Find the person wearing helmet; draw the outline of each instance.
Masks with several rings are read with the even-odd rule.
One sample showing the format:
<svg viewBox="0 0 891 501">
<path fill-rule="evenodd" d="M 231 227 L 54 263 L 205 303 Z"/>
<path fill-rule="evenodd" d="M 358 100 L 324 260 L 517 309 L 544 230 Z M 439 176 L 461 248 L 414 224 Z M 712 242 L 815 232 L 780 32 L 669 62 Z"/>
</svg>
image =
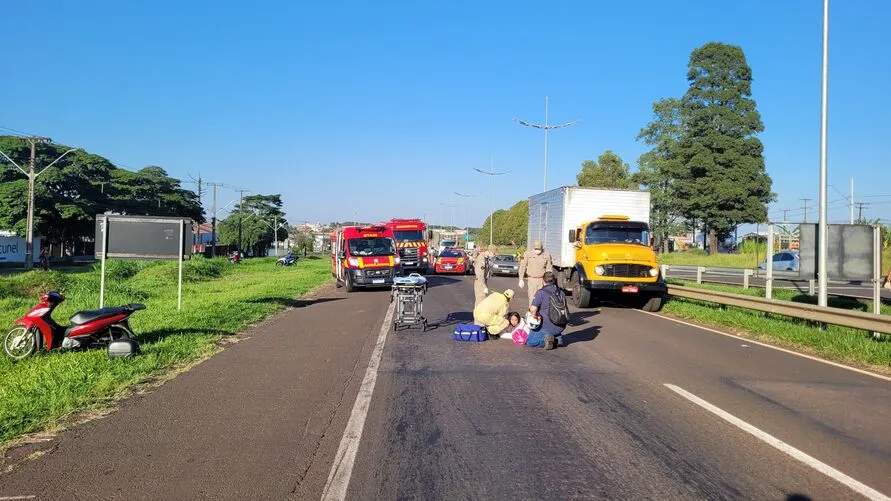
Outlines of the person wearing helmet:
<svg viewBox="0 0 891 501">
<path fill-rule="evenodd" d="M 547 350 L 551 350 L 556 346 L 563 344 L 562 335 L 567 325 L 555 324 L 551 317 L 551 300 L 556 300 L 558 306 L 562 306 L 568 317 L 566 296 L 556 285 L 556 278 L 553 272 L 546 272 L 543 276 L 544 286 L 535 294 L 527 319 L 531 329 L 527 336 L 526 346 L 533 347 L 543 347 Z"/>
<path fill-rule="evenodd" d="M 485 327 L 490 335 L 495 336 L 502 332 L 510 324 L 506 316 L 510 301 L 514 294 L 514 290 L 508 289 L 502 293 L 500 292 L 493 292 L 477 305 L 473 310 L 474 323 Z"/>
</svg>

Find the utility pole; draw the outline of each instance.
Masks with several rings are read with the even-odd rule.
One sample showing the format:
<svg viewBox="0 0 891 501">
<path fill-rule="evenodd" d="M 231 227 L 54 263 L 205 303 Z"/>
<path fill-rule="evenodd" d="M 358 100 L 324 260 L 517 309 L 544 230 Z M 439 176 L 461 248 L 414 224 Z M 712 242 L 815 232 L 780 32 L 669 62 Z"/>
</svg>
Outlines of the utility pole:
<svg viewBox="0 0 891 501">
<path fill-rule="evenodd" d="M 579 119 L 569 122 L 557 125 L 549 125 L 548 118 L 549 99 L 546 95 L 545 118 L 545 124 L 537 124 L 515 118 L 513 120 L 524 126 L 531 127 L 544 130 L 544 186 L 543 191 L 547 191 L 548 152 L 548 130 L 567 127 L 577 123 Z"/>
<path fill-rule="evenodd" d="M 216 247 L 217 243 L 216 234 L 217 212 L 217 188 L 224 185 L 221 183 L 206 183 L 213 188 L 212 203 L 212 215 L 211 219 L 212 231 L 212 237 L 211 241 L 212 245 L 212 251 L 211 253 L 212 257 L 216 257 Z"/>
<path fill-rule="evenodd" d="M 237 189 L 240 195 L 239 202 L 239 214 L 238 237 L 238 250 L 240 253 L 243 252 L 242 242 L 242 232 L 243 210 L 243 196 L 245 192 L 249 192 L 251 190 Z"/>
<path fill-rule="evenodd" d="M 26 256 L 25 269 L 33 269 L 33 235 L 35 196 L 35 183 L 38 176 L 54 165 L 65 156 L 77 150 L 77 148 L 71 149 L 65 152 L 48 165 L 38 172 L 36 170 L 36 145 L 38 142 L 43 143 L 52 143 L 51 138 L 32 136 L 24 139 L 30 143 L 30 156 L 29 167 L 27 171 L 15 162 L 5 153 L 0 151 L 3 156 L 24 174 L 28 177 L 28 186 L 29 192 L 28 196 L 26 246 Z"/>
<path fill-rule="evenodd" d="M 862 202 L 857 202 L 856 204 L 858 208 L 858 217 L 857 221 L 862 221 L 863 219 L 862 214 L 864 206 L 868 206 L 871 204 Z"/>
<path fill-rule="evenodd" d="M 804 214 L 804 223 L 807 223 L 808 211 L 808 202 L 812 201 L 812 199 L 804 198 L 800 200 L 803 201 L 804 205 L 803 204 Z"/>
<path fill-rule="evenodd" d="M 850 183 L 850 204 L 849 202 L 850 210 L 850 224 L 855 224 L 854 213 L 854 179 L 852 176 Z"/>
<path fill-rule="evenodd" d="M 512 171 L 498 172 L 494 172 L 494 154 L 492 157 L 492 171 L 486 171 L 476 168 L 473 169 L 480 173 L 485 174 L 490 176 L 491 180 L 490 205 L 490 216 L 489 220 L 490 224 L 490 240 L 489 245 L 493 245 L 494 235 L 494 203 L 495 181 L 495 176 L 507 174 Z"/>
<path fill-rule="evenodd" d="M 783 209 L 784 214 L 783 218 L 783 222 L 788 222 L 788 220 L 787 216 L 790 209 Z"/>
</svg>

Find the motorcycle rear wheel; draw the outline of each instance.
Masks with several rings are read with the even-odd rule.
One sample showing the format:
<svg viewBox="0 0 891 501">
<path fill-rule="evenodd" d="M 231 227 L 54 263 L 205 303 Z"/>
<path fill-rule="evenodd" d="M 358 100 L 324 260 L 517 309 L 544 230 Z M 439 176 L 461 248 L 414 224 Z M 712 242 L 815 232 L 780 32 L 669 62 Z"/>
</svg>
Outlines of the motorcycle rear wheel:
<svg viewBox="0 0 891 501">
<path fill-rule="evenodd" d="M 24 327 L 19 326 L 13 328 L 4 336 L 3 345 L 5 355 L 14 361 L 20 361 L 32 355 L 36 352 L 38 345 L 37 333 Z"/>
</svg>

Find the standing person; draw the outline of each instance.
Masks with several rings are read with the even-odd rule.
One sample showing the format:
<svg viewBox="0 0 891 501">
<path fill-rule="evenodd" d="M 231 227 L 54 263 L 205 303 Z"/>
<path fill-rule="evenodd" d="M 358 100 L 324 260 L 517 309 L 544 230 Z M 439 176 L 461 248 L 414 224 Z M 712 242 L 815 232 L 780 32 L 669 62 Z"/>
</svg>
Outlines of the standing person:
<svg viewBox="0 0 891 501">
<path fill-rule="evenodd" d="M 526 252 L 521 260 L 519 268 L 519 287 L 524 288 L 524 275 L 528 274 L 528 293 L 529 305 L 531 306 L 536 293 L 543 287 L 543 277 L 546 272 L 552 272 L 553 268 L 552 258 L 549 252 L 544 251 L 541 240 L 536 240 L 532 250 Z"/>
<path fill-rule="evenodd" d="M 39 257 L 40 266 L 44 271 L 48 271 L 49 267 L 48 266 L 48 255 L 46 247 L 42 247 L 41 250 Z"/>
<path fill-rule="evenodd" d="M 489 259 L 493 257 L 497 251 L 496 245 L 489 245 L 487 251 L 481 252 L 474 260 L 474 267 L 475 281 L 474 285 L 475 299 L 475 306 L 479 304 L 483 301 L 488 293 L 487 283 L 489 275 Z"/>
<path fill-rule="evenodd" d="M 541 321 L 538 329 L 529 331 L 526 343 L 529 347 L 543 347 L 547 350 L 552 350 L 555 346 L 563 344 L 562 334 L 569 322 L 569 312 L 566 297 L 562 290 L 557 287 L 555 273 L 549 271 L 543 275 L 544 286 L 536 293 L 529 311 L 532 316 Z"/>
</svg>

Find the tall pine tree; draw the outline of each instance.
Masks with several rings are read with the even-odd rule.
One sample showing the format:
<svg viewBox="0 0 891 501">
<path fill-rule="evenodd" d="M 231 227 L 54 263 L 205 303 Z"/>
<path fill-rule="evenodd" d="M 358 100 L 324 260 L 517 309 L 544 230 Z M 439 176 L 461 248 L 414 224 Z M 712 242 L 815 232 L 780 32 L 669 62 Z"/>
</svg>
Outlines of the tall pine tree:
<svg viewBox="0 0 891 501">
<path fill-rule="evenodd" d="M 679 104 L 682 131 L 674 152 L 674 188 L 679 210 L 687 220 L 701 221 L 708 230 L 711 253 L 716 253 L 719 240 L 729 235 L 737 224 L 762 222 L 766 220 L 767 204 L 776 197 L 771 191 L 772 182 L 765 170 L 762 142 L 754 136 L 765 129 L 751 94 L 752 72 L 740 47 L 712 41 L 694 50 L 690 57 L 687 76 L 689 87 Z"/>
</svg>

